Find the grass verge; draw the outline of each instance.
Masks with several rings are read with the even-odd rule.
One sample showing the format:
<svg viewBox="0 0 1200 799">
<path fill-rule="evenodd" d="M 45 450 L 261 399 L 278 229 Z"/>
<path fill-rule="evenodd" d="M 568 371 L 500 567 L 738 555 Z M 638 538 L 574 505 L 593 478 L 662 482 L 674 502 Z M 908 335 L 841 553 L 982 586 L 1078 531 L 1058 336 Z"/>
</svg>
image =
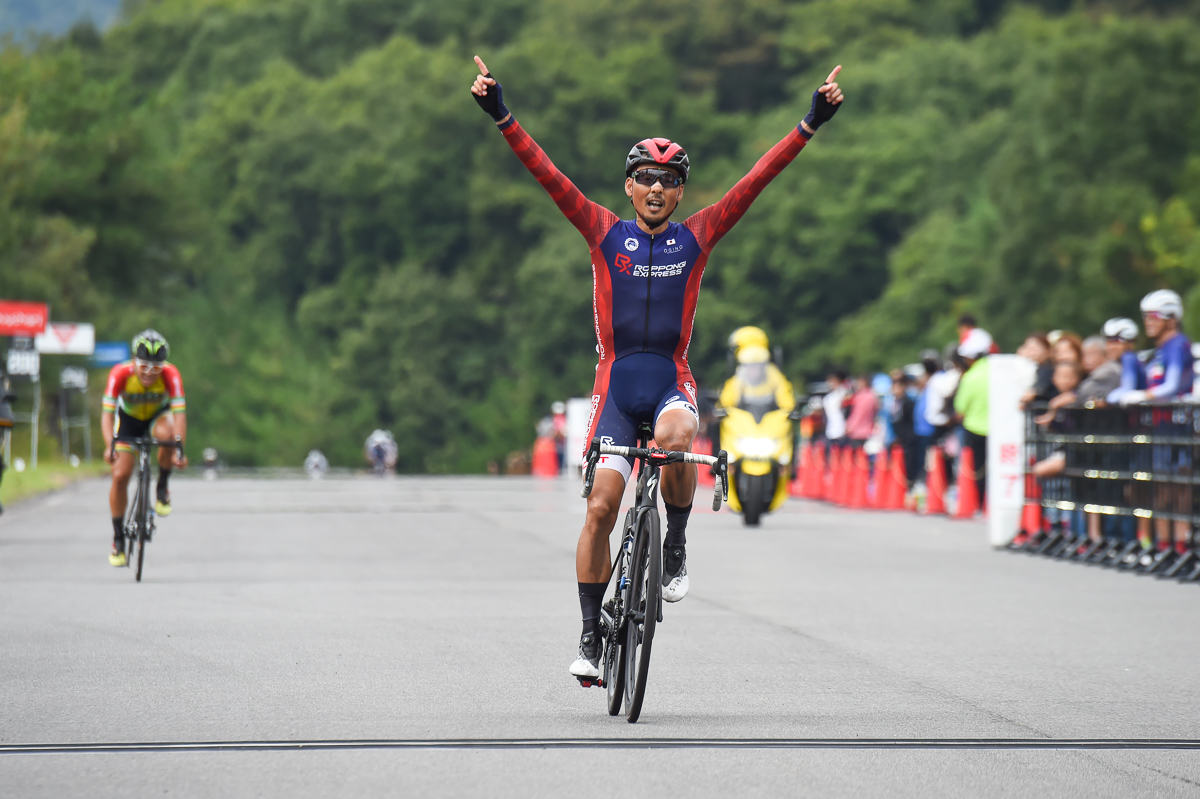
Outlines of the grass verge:
<svg viewBox="0 0 1200 799">
<path fill-rule="evenodd" d="M 109 472 L 110 466 L 98 460 L 88 464 L 82 464 L 78 467 L 73 467 L 66 463 L 52 461 L 39 463 L 39 467 L 35 470 L 27 468 L 21 473 L 10 467 L 5 469 L 0 488 L 0 503 L 6 506 L 37 495 L 60 489 L 77 480 L 104 475 Z"/>
</svg>

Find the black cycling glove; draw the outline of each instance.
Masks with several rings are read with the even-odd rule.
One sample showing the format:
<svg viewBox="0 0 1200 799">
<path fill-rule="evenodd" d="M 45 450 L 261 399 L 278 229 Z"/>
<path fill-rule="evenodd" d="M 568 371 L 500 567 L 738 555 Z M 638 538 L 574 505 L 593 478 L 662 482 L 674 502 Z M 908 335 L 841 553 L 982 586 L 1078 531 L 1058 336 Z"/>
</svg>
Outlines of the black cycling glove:
<svg viewBox="0 0 1200 799">
<path fill-rule="evenodd" d="M 812 105 L 810 111 L 803 120 L 814 132 L 824 123 L 830 120 L 838 110 L 841 104 L 833 104 L 829 102 L 825 94 L 818 90 L 813 93 Z"/>
<path fill-rule="evenodd" d="M 477 104 L 497 122 L 501 121 L 510 114 L 503 101 L 503 94 L 501 85 L 497 81 L 494 86 L 489 86 L 486 94 L 481 96 L 471 93 Z M 492 78 L 490 71 L 485 77 Z"/>
</svg>

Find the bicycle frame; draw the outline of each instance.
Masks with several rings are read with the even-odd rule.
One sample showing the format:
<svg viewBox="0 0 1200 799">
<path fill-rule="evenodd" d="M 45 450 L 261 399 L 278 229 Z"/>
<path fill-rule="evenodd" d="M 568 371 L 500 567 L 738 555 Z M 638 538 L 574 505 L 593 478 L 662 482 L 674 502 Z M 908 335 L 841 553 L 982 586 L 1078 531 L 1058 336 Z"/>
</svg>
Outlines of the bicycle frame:
<svg viewBox="0 0 1200 799">
<path fill-rule="evenodd" d="M 639 429 L 638 447 L 612 446 L 594 438 L 588 451 L 582 496 L 589 497 L 594 483 L 595 471 L 602 453 L 636 458 L 640 464 L 634 506 L 628 510 L 609 579 L 615 581 L 613 598 L 601 609 L 601 624 L 605 641 L 603 678 L 594 682 L 608 689 L 610 715 L 617 715 L 621 706 L 623 689 L 630 722 L 636 721 L 640 712 L 654 623 L 662 621 L 661 595 L 658 589 L 658 552 L 650 558 L 649 575 L 653 575 L 654 589 L 645 595 L 637 594 L 641 569 L 635 558 L 648 547 L 655 551 L 659 545 L 658 496 L 662 466 L 675 463 L 705 464 L 711 467 L 715 478 L 713 508 L 718 511 L 727 491 L 727 454 L 723 451 L 716 457 L 647 447 L 653 431 L 647 425 Z M 630 671 L 638 646 L 645 644 L 645 650 L 639 663 L 636 690 L 630 680 L 636 679 Z M 647 530 L 651 531 L 649 541 L 639 538 Z M 626 637 L 635 644 L 622 645 Z M 646 519 L 647 514 L 654 514 L 652 521 Z"/>
<path fill-rule="evenodd" d="M 141 578 L 145 543 L 150 540 L 155 529 L 154 515 L 151 511 L 150 496 L 151 452 L 154 446 L 174 448 L 180 454 L 183 450 L 182 442 L 177 438 L 173 441 L 164 441 L 146 436 L 141 437 L 115 437 L 111 446 L 114 453 L 117 443 L 127 444 L 134 447 L 136 452 L 137 484 L 132 502 L 127 509 L 124 531 L 127 554 L 127 566 L 132 558 L 135 542 L 137 546 L 138 565 L 135 579 L 140 582 Z"/>
</svg>

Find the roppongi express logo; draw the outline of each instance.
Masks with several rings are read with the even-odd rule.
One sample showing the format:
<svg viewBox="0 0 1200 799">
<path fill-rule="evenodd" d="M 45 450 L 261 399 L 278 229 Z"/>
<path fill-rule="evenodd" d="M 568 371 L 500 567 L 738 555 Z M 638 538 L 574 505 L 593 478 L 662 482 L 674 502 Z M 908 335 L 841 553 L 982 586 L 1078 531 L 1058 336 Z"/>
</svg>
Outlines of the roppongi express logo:
<svg viewBox="0 0 1200 799">
<path fill-rule="evenodd" d="M 632 261 L 630 257 L 622 253 L 618 253 L 614 258 L 614 262 L 620 273 L 628 275 L 631 274 L 632 265 Z"/>
</svg>

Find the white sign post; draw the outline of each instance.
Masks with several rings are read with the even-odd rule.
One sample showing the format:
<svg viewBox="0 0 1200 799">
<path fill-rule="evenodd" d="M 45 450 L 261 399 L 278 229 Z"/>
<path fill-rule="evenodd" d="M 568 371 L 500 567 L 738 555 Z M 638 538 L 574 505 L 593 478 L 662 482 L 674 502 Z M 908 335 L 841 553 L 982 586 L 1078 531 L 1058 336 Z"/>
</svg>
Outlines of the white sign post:
<svg viewBox="0 0 1200 799">
<path fill-rule="evenodd" d="M 587 430 L 591 412 L 591 403 L 590 398 L 572 398 L 567 400 L 566 405 L 567 437 L 566 443 L 565 460 L 568 466 L 578 469 L 582 469 L 583 461 L 583 454 L 587 446 Z"/>
<path fill-rule="evenodd" d="M 989 426 L 987 448 L 987 493 L 989 541 L 995 547 L 1005 547 L 1015 536 L 1019 527 L 1025 499 L 1025 415 L 1019 406 L 1020 397 L 1033 385 L 1037 366 L 1020 355 L 989 355 Z"/>
</svg>

